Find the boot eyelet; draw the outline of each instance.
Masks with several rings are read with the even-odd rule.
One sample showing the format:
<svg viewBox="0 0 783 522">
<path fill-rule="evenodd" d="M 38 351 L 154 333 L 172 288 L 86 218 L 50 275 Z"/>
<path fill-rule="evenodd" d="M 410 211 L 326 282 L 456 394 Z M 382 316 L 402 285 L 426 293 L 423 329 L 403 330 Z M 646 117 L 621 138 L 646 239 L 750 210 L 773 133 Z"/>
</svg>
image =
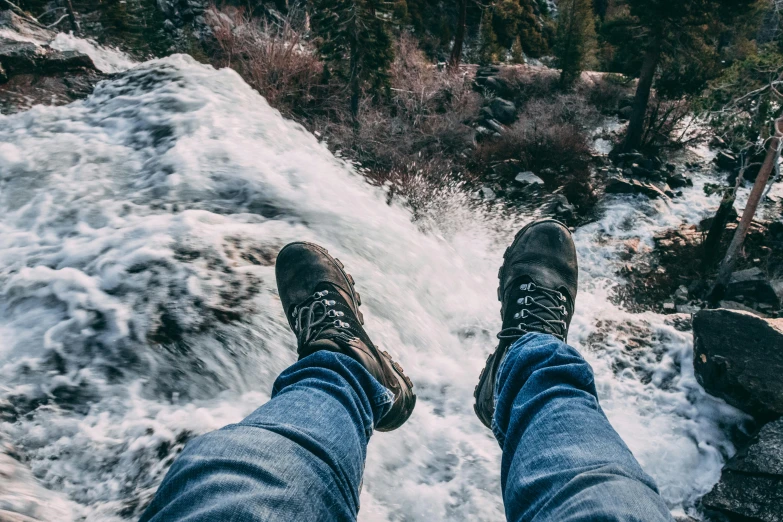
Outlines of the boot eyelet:
<svg viewBox="0 0 783 522">
<path fill-rule="evenodd" d="M 524 305 L 529 305 L 534 304 L 533 298 L 531 296 L 527 296 L 523 298 L 519 298 L 517 301 L 517 304 Z"/>
<path fill-rule="evenodd" d="M 515 316 L 515 318 L 519 318 L 524 319 L 530 316 L 530 314 L 529 310 L 525 309 L 522 309 L 520 313 Z"/>
<path fill-rule="evenodd" d="M 327 307 L 336 305 L 336 301 L 332 300 L 327 300 L 325 299 L 321 301 L 322 304 Z"/>
</svg>

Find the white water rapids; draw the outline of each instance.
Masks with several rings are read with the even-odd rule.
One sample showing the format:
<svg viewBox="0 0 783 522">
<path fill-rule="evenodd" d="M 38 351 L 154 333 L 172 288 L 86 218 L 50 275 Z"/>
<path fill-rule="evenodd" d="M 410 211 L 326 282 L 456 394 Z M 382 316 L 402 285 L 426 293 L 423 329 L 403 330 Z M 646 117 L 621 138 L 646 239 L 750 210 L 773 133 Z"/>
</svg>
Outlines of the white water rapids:
<svg viewBox="0 0 783 522">
<path fill-rule="evenodd" d="M 486 211 L 455 194 L 444 196 L 429 215 L 417 223 L 403 206 L 386 204 L 384 191 L 369 185 L 300 126 L 284 119 L 231 70 L 216 71 L 181 55 L 143 64 L 99 85 L 88 99 L 62 107 L 39 107 L 0 119 L 0 434 L 24 465 L 0 487 L 0 508 L 46 521 L 135 519 L 149 500 L 174 456 L 188 438 L 239 420 L 268 399 L 274 377 L 295 359 L 295 345 L 276 294 L 273 262 L 280 247 L 293 240 L 321 243 L 346 263 L 363 297 L 367 329 L 375 341 L 394 355 L 415 383 L 419 401 L 410 422 L 391 434 L 376 434 L 371 442 L 362 496 L 361 521 L 502 521 L 498 445 L 473 414 L 473 389 L 498 330 L 497 271 L 505 247 L 529 216 Z M 734 450 L 727 434 L 744 419 L 737 411 L 706 395 L 693 377 L 691 333 L 677 330 L 664 315 L 627 313 L 610 301 L 610 288 L 619 282 L 617 252 L 625 239 L 638 238 L 649 248 L 654 232 L 704 217 L 718 202 L 705 196 L 702 179 L 671 204 L 627 196 L 605 200 L 601 219 L 576 231 L 582 278 L 570 340 L 593 365 L 604 410 L 677 514 L 687 510 L 718 481 L 721 465 Z"/>
</svg>

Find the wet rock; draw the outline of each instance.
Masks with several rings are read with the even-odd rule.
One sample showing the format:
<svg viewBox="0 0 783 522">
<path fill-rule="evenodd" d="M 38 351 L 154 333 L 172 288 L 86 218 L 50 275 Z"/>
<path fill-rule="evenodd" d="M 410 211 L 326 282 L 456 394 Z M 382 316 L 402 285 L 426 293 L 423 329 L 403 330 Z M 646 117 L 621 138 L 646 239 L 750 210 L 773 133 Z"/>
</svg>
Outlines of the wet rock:
<svg viewBox="0 0 783 522">
<path fill-rule="evenodd" d="M 491 187 L 485 185 L 479 190 L 479 194 L 485 199 L 489 201 L 495 200 L 497 196 L 496 193 Z"/>
<path fill-rule="evenodd" d="M 537 176 L 531 171 L 527 171 L 525 172 L 521 172 L 515 177 L 515 181 L 522 184 L 544 184 L 544 182 L 541 178 Z"/>
<path fill-rule="evenodd" d="M 652 170 L 641 166 L 634 163 L 630 168 L 633 175 L 644 178 L 649 179 L 659 179 L 660 177 Z"/>
<path fill-rule="evenodd" d="M 743 300 L 755 303 L 762 303 L 770 305 L 776 309 L 780 309 L 780 301 L 773 287 L 763 271 L 756 267 L 739 271 L 733 273 L 725 295 L 725 299 Z"/>
<path fill-rule="evenodd" d="M 745 448 L 741 450 L 727 463 L 722 472 L 721 478 L 712 491 L 703 498 L 702 505 L 708 509 L 720 512 L 728 517 L 730 521 L 744 521 L 783 522 L 783 418 L 764 426 Z"/>
<path fill-rule="evenodd" d="M 616 159 L 618 162 L 633 163 L 639 163 L 645 160 L 644 155 L 638 152 L 630 152 L 626 153 L 617 154 Z"/>
<path fill-rule="evenodd" d="M 709 143 L 709 146 L 713 148 L 725 148 L 727 144 L 726 144 L 725 140 L 718 136 L 714 136 Z"/>
<path fill-rule="evenodd" d="M 501 98 L 495 98 L 490 105 L 491 111 L 494 116 L 494 118 L 503 124 L 508 125 L 514 122 L 517 118 L 517 109 L 514 103 Z"/>
<path fill-rule="evenodd" d="M 687 287 L 681 284 L 675 292 L 674 296 L 675 300 L 678 304 L 683 304 L 687 302 L 689 298 L 689 291 Z"/>
<path fill-rule="evenodd" d="M 489 119 L 491 120 L 486 120 L 485 123 L 488 128 L 496 133 L 501 134 L 503 133 L 505 129 L 503 127 L 499 122 L 493 119 Z"/>
<path fill-rule="evenodd" d="M 622 177 L 615 177 L 610 180 L 605 189 L 606 193 L 615 194 L 643 194 L 653 199 L 658 198 L 665 198 L 667 197 L 663 191 L 650 183 L 645 182 L 634 179 L 630 179 Z"/>
<path fill-rule="evenodd" d="M 760 419 L 770 419 L 783 415 L 783 354 L 783 319 L 764 319 L 746 312 L 720 309 L 699 311 L 694 318 L 694 366 L 697 379 L 707 392 Z"/>
<path fill-rule="evenodd" d="M 723 300 L 719 302 L 719 307 L 724 309 L 731 310 L 736 310 L 750 313 L 763 318 L 767 318 L 768 316 L 750 307 L 738 302 L 729 300 Z"/>
<path fill-rule="evenodd" d="M 562 220 L 567 222 L 575 217 L 576 211 L 575 207 L 568 200 L 563 194 L 555 194 L 552 200 L 545 209 L 545 213 L 552 215 Z"/>
<path fill-rule="evenodd" d="M 30 39 L 45 42 L 51 41 L 56 36 L 56 32 L 47 29 L 33 23 L 17 15 L 10 10 L 0 10 L 0 29 L 5 29 L 13 32 L 26 39 Z"/>
<path fill-rule="evenodd" d="M 732 154 L 724 151 L 720 151 L 717 155 L 714 160 L 714 161 L 719 168 L 726 170 L 731 170 L 735 169 L 739 166 L 739 162 L 737 158 Z"/>
<path fill-rule="evenodd" d="M 8 11 L 2 11 L 0 15 L 0 28 L 6 36 L 0 36 L 0 113 L 7 114 L 24 110 L 36 104 L 58 105 L 70 102 L 88 95 L 96 83 L 105 76 L 96 69 L 91 59 L 85 54 L 74 51 L 58 51 L 46 45 L 28 41 L 21 41 L 11 37 L 10 34 L 16 34 L 21 37 L 46 41 L 53 39 L 55 34 L 47 30 L 39 28 Z"/>
<path fill-rule="evenodd" d="M 666 181 L 669 186 L 674 189 L 689 186 L 693 186 L 693 181 L 688 177 L 680 173 L 675 174 L 671 174 L 666 177 Z"/>
<path fill-rule="evenodd" d="M 485 120 L 489 120 L 494 119 L 494 115 L 490 107 L 482 107 L 479 112 L 479 115 L 480 119 Z"/>
</svg>

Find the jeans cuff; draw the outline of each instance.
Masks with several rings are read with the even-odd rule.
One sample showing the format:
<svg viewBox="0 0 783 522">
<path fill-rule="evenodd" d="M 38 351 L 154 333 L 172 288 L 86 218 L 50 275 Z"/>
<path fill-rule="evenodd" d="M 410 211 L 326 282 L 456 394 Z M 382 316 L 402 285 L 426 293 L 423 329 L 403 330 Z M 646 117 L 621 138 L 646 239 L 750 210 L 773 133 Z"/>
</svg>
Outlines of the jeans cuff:
<svg viewBox="0 0 783 522">
<path fill-rule="evenodd" d="M 388 389 L 384 388 L 383 392 L 370 399 L 371 404 L 373 408 L 378 408 L 386 405 L 387 404 L 392 404 L 394 400 L 394 394 Z"/>
</svg>

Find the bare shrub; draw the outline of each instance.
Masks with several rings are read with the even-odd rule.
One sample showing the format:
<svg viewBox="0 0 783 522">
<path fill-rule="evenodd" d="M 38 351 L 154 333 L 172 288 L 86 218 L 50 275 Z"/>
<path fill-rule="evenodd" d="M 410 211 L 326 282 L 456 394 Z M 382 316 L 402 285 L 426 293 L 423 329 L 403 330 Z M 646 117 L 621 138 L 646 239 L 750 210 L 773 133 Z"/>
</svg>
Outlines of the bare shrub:
<svg viewBox="0 0 783 522">
<path fill-rule="evenodd" d="M 211 54 L 215 67 L 232 67 L 274 107 L 289 115 L 306 110 L 318 97 L 323 95 L 321 81 L 323 74 L 323 65 L 302 38 L 301 34 L 295 27 L 290 16 L 276 22 L 251 18 L 243 8 L 227 7 L 219 10 L 213 5 L 207 10 L 207 18 L 213 32 L 215 49 Z"/>
<path fill-rule="evenodd" d="M 654 99 L 650 104 L 646 117 L 642 145 L 642 149 L 653 152 L 657 152 L 663 149 L 680 149 L 689 145 L 705 139 L 706 131 L 695 123 L 692 104 L 687 99 L 675 100 L 668 100 Z"/>
<path fill-rule="evenodd" d="M 367 98 L 362 100 L 359 115 L 360 130 L 357 134 L 352 128 L 325 122 L 332 147 L 350 151 L 352 158 L 372 170 L 371 178 L 377 182 L 391 181 L 398 188 L 397 193 L 403 194 L 412 186 L 420 187 L 424 180 L 435 186 L 450 182 L 465 170 L 460 164 L 461 154 L 473 145 L 474 130 L 464 123 L 478 112 L 481 101 L 480 96 L 472 90 L 471 81 L 464 76 L 440 70 L 428 61 L 411 36 L 403 34 L 395 44 L 395 58 L 390 71 L 391 86 L 389 97 L 381 102 Z"/>
<path fill-rule="evenodd" d="M 510 101 L 515 101 L 519 105 L 523 105 L 527 100 L 544 98 L 549 97 L 559 89 L 559 73 L 557 70 L 539 67 L 533 67 L 525 65 L 511 67 L 504 67 L 500 72 L 499 76 L 506 85 L 504 86 L 508 93 L 498 93 L 502 95 L 513 94 L 515 99 Z"/>
<path fill-rule="evenodd" d="M 632 81 L 629 81 L 618 75 L 608 75 L 595 73 L 591 74 L 588 73 L 589 77 L 588 81 L 580 82 L 577 86 L 576 91 L 581 95 L 594 107 L 600 111 L 606 113 L 611 113 L 617 110 L 621 101 L 632 99 L 634 90 L 633 89 L 634 85 Z"/>
<path fill-rule="evenodd" d="M 550 186 L 562 185 L 563 178 L 578 172 L 587 171 L 588 162 L 590 157 L 590 146 L 586 129 L 595 116 L 593 111 L 585 104 L 583 99 L 576 95 L 562 95 L 548 100 L 539 99 L 530 101 L 521 113 L 517 122 L 498 139 L 481 143 L 476 152 L 475 161 L 479 164 L 512 178 L 521 170 L 531 170 L 543 177 Z"/>
</svg>

